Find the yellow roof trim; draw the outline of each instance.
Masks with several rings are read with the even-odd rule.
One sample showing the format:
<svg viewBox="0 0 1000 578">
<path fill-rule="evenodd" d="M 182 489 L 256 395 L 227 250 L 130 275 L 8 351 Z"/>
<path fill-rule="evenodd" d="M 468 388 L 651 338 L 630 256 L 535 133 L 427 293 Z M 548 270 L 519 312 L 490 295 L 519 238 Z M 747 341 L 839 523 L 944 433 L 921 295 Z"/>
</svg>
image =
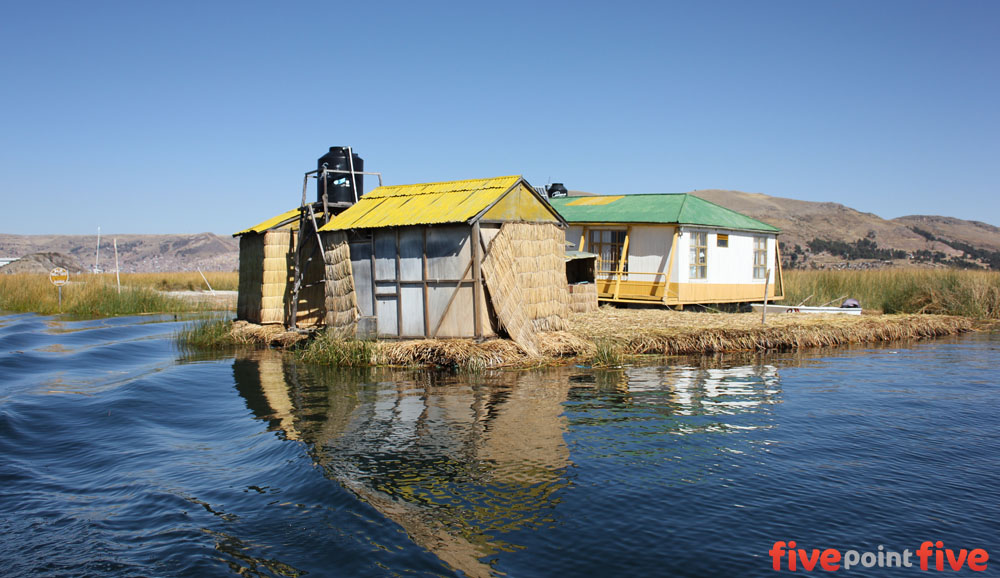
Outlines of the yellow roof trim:
<svg viewBox="0 0 1000 578">
<path fill-rule="evenodd" d="M 299 208 L 295 208 L 295 209 L 288 211 L 266 220 L 251 227 L 235 233 L 232 236 L 238 236 L 250 233 L 260 233 L 274 228 L 286 221 L 295 218 L 299 216 Z"/>
<path fill-rule="evenodd" d="M 299 228 L 299 221 L 300 209 L 296 208 L 271 218 L 252 227 L 233 234 L 234 237 L 250 233 L 261 233 L 269 230 L 280 229 L 288 229 L 296 232 Z M 320 211 L 315 213 L 316 220 L 323 219 L 324 212 Z"/>
<path fill-rule="evenodd" d="M 567 206 L 596 206 L 610 204 L 624 197 L 620 195 L 618 196 L 605 196 L 583 197 L 566 203 Z"/>
</svg>

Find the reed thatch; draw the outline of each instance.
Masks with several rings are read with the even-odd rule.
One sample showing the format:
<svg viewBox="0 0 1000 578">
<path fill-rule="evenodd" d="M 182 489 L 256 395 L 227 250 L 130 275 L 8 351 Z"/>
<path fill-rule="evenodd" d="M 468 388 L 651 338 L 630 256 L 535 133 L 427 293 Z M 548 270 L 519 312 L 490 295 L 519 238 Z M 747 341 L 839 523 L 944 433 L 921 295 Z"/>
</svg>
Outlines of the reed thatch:
<svg viewBox="0 0 1000 578">
<path fill-rule="evenodd" d="M 584 313 L 597 310 L 599 306 L 597 287 L 595 283 L 582 283 L 568 285 L 569 308 L 571 313 Z"/>
<path fill-rule="evenodd" d="M 288 229 L 279 229 L 256 233 L 247 233 L 240 238 L 240 260 L 237 308 L 237 318 L 253 323 L 264 324 L 283 324 L 285 320 L 285 295 L 290 290 L 294 259 L 294 250 L 295 238 Z"/>
<path fill-rule="evenodd" d="M 238 284 L 237 313 L 237 319 L 244 320 L 254 323 L 261 323 L 263 270 L 264 234 L 245 234 L 240 239 L 239 279 Z"/>
<path fill-rule="evenodd" d="M 264 255 L 262 266 L 263 284 L 262 289 L 261 324 L 284 324 L 286 320 L 286 295 L 290 292 L 294 269 L 294 259 L 296 238 L 292 231 L 288 229 L 268 230 L 262 234 Z"/>
<path fill-rule="evenodd" d="M 567 328 L 566 319 L 569 313 L 569 299 L 565 281 L 564 244 L 564 231 L 553 224 L 505 223 L 491 242 L 482 265 L 483 276 L 499 321 L 512 339 L 533 356 L 539 351 L 534 334 L 539 331 L 559 331 Z"/>
<path fill-rule="evenodd" d="M 324 233 L 324 242 L 326 263 L 325 270 L 325 306 L 326 310 L 325 319 L 326 326 L 331 330 L 345 336 L 354 335 L 359 312 L 351 263 L 349 246 L 346 233 L 341 231 Z"/>
<path fill-rule="evenodd" d="M 306 226 L 301 237 L 302 249 L 299 256 L 299 265 L 302 269 L 303 275 L 297 302 L 296 326 L 302 328 L 311 328 L 321 326 L 325 321 L 325 267 L 316 231 L 312 226 Z M 290 282 L 285 295 L 285 300 L 290 315 L 290 307 L 295 282 Z M 290 253 L 291 270 L 294 274 L 294 253 Z M 298 232 L 293 233 L 298 237 Z"/>
</svg>

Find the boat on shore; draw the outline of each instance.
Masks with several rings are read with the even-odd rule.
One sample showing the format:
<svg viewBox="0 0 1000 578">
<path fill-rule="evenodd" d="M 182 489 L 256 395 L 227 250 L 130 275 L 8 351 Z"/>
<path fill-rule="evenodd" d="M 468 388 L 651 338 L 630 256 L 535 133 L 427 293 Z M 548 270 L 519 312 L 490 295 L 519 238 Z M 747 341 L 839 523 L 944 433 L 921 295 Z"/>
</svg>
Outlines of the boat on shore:
<svg viewBox="0 0 1000 578">
<path fill-rule="evenodd" d="M 817 306 L 791 305 L 753 303 L 751 306 L 755 313 L 762 313 L 766 307 L 767 314 L 801 313 L 814 314 L 834 314 L 861 315 L 862 311 L 861 307 L 839 307 Z"/>
</svg>

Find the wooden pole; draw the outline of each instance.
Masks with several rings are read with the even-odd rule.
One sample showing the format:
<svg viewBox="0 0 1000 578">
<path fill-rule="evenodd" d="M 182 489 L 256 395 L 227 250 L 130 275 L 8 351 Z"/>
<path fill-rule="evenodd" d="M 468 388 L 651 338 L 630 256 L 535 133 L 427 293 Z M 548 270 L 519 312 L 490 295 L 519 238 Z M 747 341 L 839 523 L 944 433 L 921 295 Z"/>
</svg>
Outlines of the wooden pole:
<svg viewBox="0 0 1000 578">
<path fill-rule="evenodd" d="M 664 293 L 663 300 L 666 305 L 669 298 L 670 286 L 670 281 L 672 274 L 673 266 L 676 254 L 679 249 L 678 242 L 678 236 L 679 228 L 675 228 L 669 250 L 670 252 L 666 271 Z M 679 300 L 679 295 L 674 296 Z"/>
<path fill-rule="evenodd" d="M 214 291 L 203 272 L 201 271 L 200 267 L 198 267 L 198 271 L 202 277 L 208 287 L 209 291 L 211 292 L 213 296 L 216 295 Z"/>
<path fill-rule="evenodd" d="M 621 280 L 623 275 L 625 264 L 628 258 L 628 251 L 632 227 L 627 226 L 625 238 L 622 248 L 616 274 L 616 282 L 613 294 L 613 299 L 617 300 L 619 297 Z"/>
<path fill-rule="evenodd" d="M 117 248 L 117 240 L 115 237 L 113 240 L 115 260 L 116 278 L 117 286 L 117 290 L 120 295 L 121 292 L 120 276 L 119 267 L 119 262 Z"/>
<path fill-rule="evenodd" d="M 481 263 L 482 258 L 480 248 L 480 225 L 477 220 L 471 227 L 470 241 L 472 242 L 471 252 L 472 258 L 473 288 L 473 293 L 474 335 L 477 339 L 482 337 L 482 332 L 481 307 L 480 302 L 483 289 L 482 286 Z"/>
<path fill-rule="evenodd" d="M 422 281 L 424 324 L 424 336 L 430 339 L 430 333 L 431 329 L 429 315 L 429 299 L 428 276 L 427 241 L 427 227 L 423 228 L 422 243 Z"/>
<path fill-rule="evenodd" d="M 771 270 L 767 268 L 766 273 L 764 291 L 764 304 L 762 310 L 762 324 L 766 324 L 766 315 L 768 299 L 768 293 L 769 285 Z"/>
</svg>

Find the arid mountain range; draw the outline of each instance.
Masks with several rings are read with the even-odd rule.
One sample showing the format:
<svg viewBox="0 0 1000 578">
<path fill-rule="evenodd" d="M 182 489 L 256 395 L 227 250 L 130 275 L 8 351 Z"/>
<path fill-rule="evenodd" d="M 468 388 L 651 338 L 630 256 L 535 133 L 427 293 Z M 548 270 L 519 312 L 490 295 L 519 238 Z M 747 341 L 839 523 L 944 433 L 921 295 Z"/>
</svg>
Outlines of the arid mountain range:
<svg viewBox="0 0 1000 578">
<path fill-rule="evenodd" d="M 761 194 L 722 190 L 698 190 L 691 193 L 775 226 L 783 230 L 779 238 L 786 248 L 784 257 L 787 263 L 795 245 L 803 249 L 796 262 L 823 267 L 855 266 L 864 261 L 877 261 L 881 259 L 846 259 L 842 256 L 812 251 L 808 248 L 815 239 L 851 244 L 863 239 L 870 245 L 906 253 L 908 257 L 891 259 L 895 265 L 904 265 L 914 262 L 912 256 L 921 252 L 939 255 L 941 261 L 969 257 L 958 245 L 1000 254 L 1000 228 L 985 223 L 940 216 L 906 216 L 888 220 L 871 213 L 864 213 L 838 203 L 804 201 Z M 117 238 L 120 267 L 123 272 L 185 271 L 200 268 L 204 271 L 232 271 L 238 268 L 238 240 L 206 232 L 194 235 L 104 235 L 101 239 L 100 267 L 108 272 L 114 269 L 113 239 Z M 0 257 L 21 257 L 36 253 L 62 253 L 78 261 L 79 269 L 90 270 L 95 264 L 97 241 L 96 236 L 32 235 L 0 235 Z M 588 195 L 579 191 L 570 191 L 571 195 Z M 970 262 L 982 264 L 984 260 L 966 259 Z"/>
<path fill-rule="evenodd" d="M 239 256 L 238 240 L 210 233 L 202 233 L 190 235 L 102 235 L 100 244 L 99 267 L 105 271 L 115 271 L 114 242 L 116 238 L 120 271 L 125 272 L 193 271 L 199 268 L 203 271 L 232 271 L 237 269 Z M 91 271 L 97 261 L 97 235 L 12 235 L 0 234 L 0 257 L 22 257 L 36 253 L 60 253 L 74 260 L 79 269 Z"/>
<path fill-rule="evenodd" d="M 960 241 L 992 250 L 1000 250 L 1000 228 L 985 223 L 938 216 L 906 216 L 888 220 L 871 213 L 864 213 L 838 203 L 826 202 L 812 202 L 771 196 L 763 194 L 721 190 L 697 190 L 692 194 L 780 228 L 782 232 L 780 238 L 788 245 L 803 245 L 814 238 L 851 242 L 863 238 L 873 231 L 879 246 L 911 251 L 931 248 L 926 239 L 912 230 L 913 225 L 940 237 Z"/>
</svg>

